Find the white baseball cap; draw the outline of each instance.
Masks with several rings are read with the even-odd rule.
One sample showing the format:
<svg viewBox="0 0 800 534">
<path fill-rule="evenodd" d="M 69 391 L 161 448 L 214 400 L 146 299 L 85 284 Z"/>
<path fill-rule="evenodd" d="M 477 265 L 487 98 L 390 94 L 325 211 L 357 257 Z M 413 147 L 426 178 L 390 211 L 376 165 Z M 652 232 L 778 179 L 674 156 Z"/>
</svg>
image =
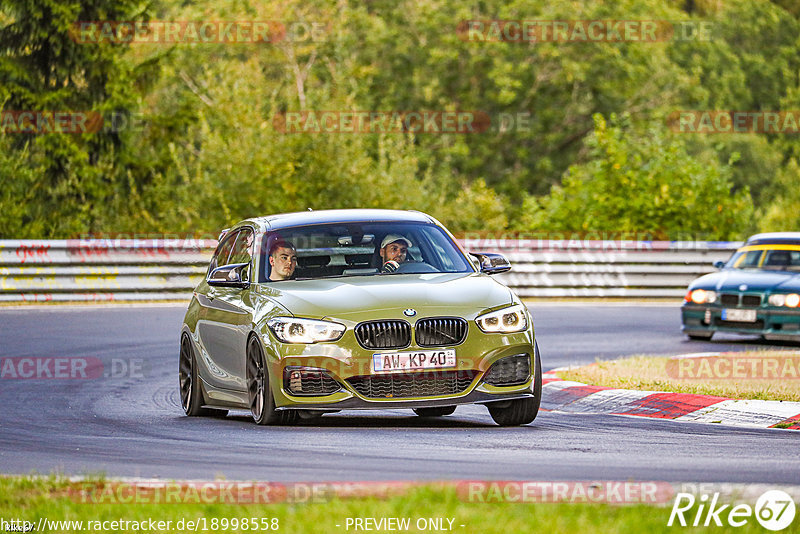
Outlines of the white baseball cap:
<svg viewBox="0 0 800 534">
<path fill-rule="evenodd" d="M 382 240 L 380 248 L 382 249 L 388 245 L 397 241 L 404 241 L 408 247 L 412 247 L 413 245 L 411 241 L 401 235 L 397 234 L 389 234 Z"/>
</svg>

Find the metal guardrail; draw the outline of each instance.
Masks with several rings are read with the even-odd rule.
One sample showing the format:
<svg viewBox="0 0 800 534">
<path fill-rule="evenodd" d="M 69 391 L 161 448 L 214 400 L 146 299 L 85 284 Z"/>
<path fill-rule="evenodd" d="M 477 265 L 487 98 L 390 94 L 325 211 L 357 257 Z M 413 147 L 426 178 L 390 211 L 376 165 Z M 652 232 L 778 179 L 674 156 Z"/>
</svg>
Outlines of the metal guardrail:
<svg viewBox="0 0 800 534">
<path fill-rule="evenodd" d="M 0 302 L 99 301 L 188 300 L 191 291 L 202 279 L 216 244 L 215 240 L 77 240 L 0 240 Z M 692 279 L 713 271 L 712 262 L 726 260 L 741 243 L 721 242 L 604 241 L 490 240 L 484 239 L 465 239 L 460 241 L 465 250 L 501 252 L 513 263 L 513 271 L 496 276 L 499 280 L 513 288 L 522 297 L 564 298 L 579 297 L 681 298 Z"/>
<path fill-rule="evenodd" d="M 512 262 L 512 272 L 498 275 L 498 279 L 513 289 L 521 297 L 566 298 L 573 297 L 680 298 L 685 295 L 688 284 L 697 277 L 714 271 L 713 262 L 727 260 L 743 242 L 624 241 L 539 241 L 511 240 L 505 241 L 465 240 L 461 242 L 467 250 L 490 250 L 502 253 Z"/>
<path fill-rule="evenodd" d="M 77 239 L 32 241 L 12 240 L 0 241 L 0 302 L 99 301 L 173 300 L 188 300 L 191 291 L 201 280 L 217 242 L 213 240 L 177 239 L 135 240 L 94 240 Z"/>
</svg>

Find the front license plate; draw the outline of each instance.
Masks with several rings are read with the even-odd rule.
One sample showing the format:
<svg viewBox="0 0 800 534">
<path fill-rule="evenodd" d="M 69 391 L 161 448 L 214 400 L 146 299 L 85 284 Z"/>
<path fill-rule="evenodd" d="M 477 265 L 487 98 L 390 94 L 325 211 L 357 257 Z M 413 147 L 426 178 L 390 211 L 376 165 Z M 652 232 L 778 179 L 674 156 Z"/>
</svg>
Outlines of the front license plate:
<svg viewBox="0 0 800 534">
<path fill-rule="evenodd" d="M 456 351 L 453 349 L 443 349 L 439 350 L 433 350 L 412 352 L 378 353 L 373 354 L 372 365 L 372 369 L 373 373 L 386 373 L 415 370 L 448 368 L 456 366 Z"/>
<path fill-rule="evenodd" d="M 757 318 L 756 310 L 738 309 L 723 309 L 721 314 L 722 320 L 741 322 L 755 322 Z"/>
</svg>

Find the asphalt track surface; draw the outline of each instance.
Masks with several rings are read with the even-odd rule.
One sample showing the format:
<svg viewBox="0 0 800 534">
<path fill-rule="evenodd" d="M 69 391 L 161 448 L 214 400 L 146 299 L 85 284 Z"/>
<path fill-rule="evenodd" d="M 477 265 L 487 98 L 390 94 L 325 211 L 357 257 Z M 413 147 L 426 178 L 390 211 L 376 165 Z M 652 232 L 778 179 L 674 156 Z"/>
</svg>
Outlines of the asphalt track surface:
<svg viewBox="0 0 800 534">
<path fill-rule="evenodd" d="M 532 425 L 516 428 L 497 428 L 483 406 L 459 407 L 454 415 L 436 420 L 418 418 L 409 410 L 343 412 L 324 416 L 321 422 L 290 427 L 257 427 L 246 412 L 236 412 L 223 419 L 186 418 L 179 407 L 177 388 L 178 334 L 183 314 L 182 306 L 144 306 L 132 307 L 57 307 L 0 309 L 0 358 L 75 356 L 99 358 L 107 368 L 124 375 L 122 364 L 137 366 L 133 375 L 82 380 L 52 379 L 2 379 L 0 383 L 0 473 L 87 474 L 209 480 L 222 475 L 230 480 L 305 481 L 502 479 L 525 480 L 658 480 L 674 482 L 740 482 L 797 483 L 800 479 L 800 433 L 771 429 L 747 429 L 631 417 L 541 412 Z M 741 350 L 753 346 L 770 349 L 782 346 L 733 336 L 707 343 L 688 342 L 680 333 L 678 306 L 651 305 L 531 304 L 532 308 L 545 369 L 638 353 L 674 354 L 711 350 Z"/>
</svg>

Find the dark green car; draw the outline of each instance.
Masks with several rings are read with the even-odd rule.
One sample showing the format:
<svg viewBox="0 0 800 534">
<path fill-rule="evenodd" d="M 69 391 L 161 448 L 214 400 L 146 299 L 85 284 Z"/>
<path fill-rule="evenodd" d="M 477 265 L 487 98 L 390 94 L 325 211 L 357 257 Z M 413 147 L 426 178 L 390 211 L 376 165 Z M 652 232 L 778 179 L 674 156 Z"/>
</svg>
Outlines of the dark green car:
<svg viewBox="0 0 800 534">
<path fill-rule="evenodd" d="M 753 235 L 728 261 L 715 264 L 719 271 L 704 276 L 692 282 L 688 289 L 682 309 L 682 330 L 693 340 L 710 340 L 715 332 L 759 335 L 769 340 L 800 342 L 800 232 L 776 232 Z"/>
<path fill-rule="evenodd" d="M 242 221 L 223 233 L 204 281 L 197 286 L 185 317 L 181 335 L 179 376 L 181 401 L 187 415 L 225 415 L 230 409 L 248 409 L 258 424 L 286 424 L 346 409 L 413 409 L 419 416 L 449 416 L 459 404 L 486 404 L 493 420 L 502 426 L 532 423 L 538 413 L 542 391 L 540 358 L 529 311 L 510 289 L 489 276 L 511 268 L 500 254 L 464 252 L 450 233 L 433 218 L 420 212 L 384 210 L 331 210 L 276 215 Z"/>
</svg>

